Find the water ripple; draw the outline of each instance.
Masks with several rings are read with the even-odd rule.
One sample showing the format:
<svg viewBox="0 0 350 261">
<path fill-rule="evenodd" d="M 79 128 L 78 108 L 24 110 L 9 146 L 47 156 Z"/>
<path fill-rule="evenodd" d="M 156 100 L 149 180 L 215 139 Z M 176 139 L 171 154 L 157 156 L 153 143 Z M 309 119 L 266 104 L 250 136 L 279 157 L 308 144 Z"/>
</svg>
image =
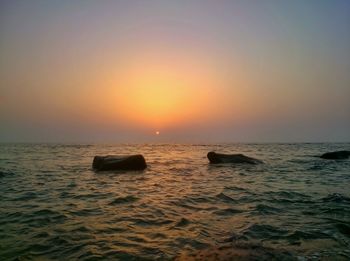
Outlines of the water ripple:
<svg viewBox="0 0 350 261">
<path fill-rule="evenodd" d="M 348 186 L 350 179 L 350 160 L 336 161 L 325 161 L 314 156 L 326 151 L 345 149 L 349 150 L 350 144 L 322 143 L 318 144 L 196 144 L 191 145 L 169 144 L 100 145 L 78 144 L 0 144 L 0 260 L 92 260 L 96 259 L 111 260 L 171 260 L 185 253 L 196 256 L 202 253 L 220 253 L 220 244 L 230 243 L 233 249 L 222 248 L 226 251 L 258 252 L 265 256 L 276 256 L 302 260 L 334 259 L 341 260 L 350 259 L 350 196 Z M 142 153 L 150 166 L 143 172 L 116 172 L 96 173 L 91 170 L 91 163 L 94 155 L 129 154 Z M 258 166 L 210 165 L 205 156 L 210 150 L 246 154 L 263 160 L 265 164 Z"/>
</svg>

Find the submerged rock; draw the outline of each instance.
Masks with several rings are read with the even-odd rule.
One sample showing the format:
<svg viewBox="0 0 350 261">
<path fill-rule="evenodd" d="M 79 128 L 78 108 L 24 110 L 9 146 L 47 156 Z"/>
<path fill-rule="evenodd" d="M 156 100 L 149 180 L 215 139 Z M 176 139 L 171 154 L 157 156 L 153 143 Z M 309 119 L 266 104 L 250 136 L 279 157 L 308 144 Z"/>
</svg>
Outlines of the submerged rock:
<svg viewBox="0 0 350 261">
<path fill-rule="evenodd" d="M 258 164 L 263 163 L 263 162 L 257 159 L 246 156 L 242 154 L 222 154 L 214 152 L 210 152 L 207 154 L 208 160 L 209 158 L 210 163 L 214 164 L 223 163 L 239 163 Z"/>
<path fill-rule="evenodd" d="M 93 169 L 100 171 L 115 170 L 144 170 L 147 166 L 146 162 L 143 156 L 141 155 L 118 156 L 113 156 L 109 155 L 107 156 L 95 156 L 92 165 Z"/>
<path fill-rule="evenodd" d="M 342 150 L 344 151 L 339 151 L 324 153 L 324 154 L 320 156 L 320 158 L 327 159 L 348 159 L 350 156 L 350 151 Z"/>
<path fill-rule="evenodd" d="M 215 246 L 192 253 L 183 253 L 174 260 L 180 261 L 185 260 L 187 261 L 192 260 L 214 261 L 213 260 L 223 261 L 236 260 L 246 261 L 259 260 L 298 260 L 292 254 L 284 250 L 275 249 L 258 245 L 251 244 L 245 243 L 235 243 L 227 245 L 219 246 Z"/>
</svg>

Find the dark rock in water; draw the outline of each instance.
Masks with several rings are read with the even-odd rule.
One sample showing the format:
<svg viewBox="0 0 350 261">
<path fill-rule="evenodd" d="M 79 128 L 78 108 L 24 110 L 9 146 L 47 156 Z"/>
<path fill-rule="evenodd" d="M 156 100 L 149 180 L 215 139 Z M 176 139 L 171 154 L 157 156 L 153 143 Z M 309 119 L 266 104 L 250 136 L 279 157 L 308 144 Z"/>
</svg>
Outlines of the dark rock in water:
<svg viewBox="0 0 350 261">
<path fill-rule="evenodd" d="M 200 261 L 198 260 L 212 261 L 216 260 L 218 261 L 241 260 L 239 261 L 266 260 L 298 260 L 292 254 L 284 250 L 275 249 L 258 245 L 251 244 L 245 243 L 234 243 L 232 244 L 227 244 L 220 246 L 211 247 L 192 253 L 184 253 L 174 259 L 178 261 L 187 260 L 193 260 Z"/>
<path fill-rule="evenodd" d="M 146 162 L 143 156 L 141 155 L 119 156 L 112 156 L 108 155 L 110 156 L 95 156 L 92 165 L 93 169 L 100 171 L 117 170 L 144 170 L 147 166 Z"/>
<path fill-rule="evenodd" d="M 342 150 L 344 151 L 340 151 L 330 152 L 326 153 L 320 156 L 320 158 L 327 159 L 348 159 L 350 156 L 350 151 L 348 151 Z"/>
<path fill-rule="evenodd" d="M 263 162 L 257 159 L 246 156 L 242 154 L 222 154 L 214 152 L 210 152 L 207 154 L 208 160 L 209 158 L 210 163 L 214 164 L 223 163 L 239 163 L 258 164 L 263 163 Z"/>
</svg>

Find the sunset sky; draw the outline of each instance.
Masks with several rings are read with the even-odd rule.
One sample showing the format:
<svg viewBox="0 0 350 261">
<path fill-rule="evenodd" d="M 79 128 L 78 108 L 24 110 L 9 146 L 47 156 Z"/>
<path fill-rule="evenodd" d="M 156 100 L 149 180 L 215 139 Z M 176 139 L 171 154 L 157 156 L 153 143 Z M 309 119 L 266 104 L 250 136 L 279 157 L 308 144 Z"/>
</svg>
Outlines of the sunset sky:
<svg viewBox="0 0 350 261">
<path fill-rule="evenodd" d="M 130 1 L 11 1 L 0 2 L 0 142 L 257 142 L 350 141 L 350 1 L 282 1 L 210 1 L 202 0 L 172 1 L 168 0 Z"/>
</svg>

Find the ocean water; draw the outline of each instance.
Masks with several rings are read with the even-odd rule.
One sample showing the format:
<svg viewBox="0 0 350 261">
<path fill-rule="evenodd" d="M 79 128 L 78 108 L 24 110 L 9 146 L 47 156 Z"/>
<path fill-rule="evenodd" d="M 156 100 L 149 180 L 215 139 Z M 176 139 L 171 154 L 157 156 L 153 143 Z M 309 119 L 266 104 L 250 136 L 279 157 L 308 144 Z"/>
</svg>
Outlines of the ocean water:
<svg viewBox="0 0 350 261">
<path fill-rule="evenodd" d="M 316 144 L 215 144 L 179 145 L 175 144 L 109 145 L 17 144 L 0 144 L 0 260 L 7 260 L 101 260 L 173 259 L 182 253 L 194 253 L 199 250 L 236 241 L 256 244 L 277 249 L 284 249 L 300 260 L 350 260 L 350 160 L 324 160 L 314 156 L 328 151 L 350 149 L 350 143 L 322 143 Z M 149 166 L 145 171 L 119 172 L 114 171 L 97 173 L 90 169 L 94 155 L 129 154 L 143 153 Z M 213 150 L 219 152 L 242 153 L 263 160 L 265 165 L 209 165 L 206 153 Z"/>
</svg>

